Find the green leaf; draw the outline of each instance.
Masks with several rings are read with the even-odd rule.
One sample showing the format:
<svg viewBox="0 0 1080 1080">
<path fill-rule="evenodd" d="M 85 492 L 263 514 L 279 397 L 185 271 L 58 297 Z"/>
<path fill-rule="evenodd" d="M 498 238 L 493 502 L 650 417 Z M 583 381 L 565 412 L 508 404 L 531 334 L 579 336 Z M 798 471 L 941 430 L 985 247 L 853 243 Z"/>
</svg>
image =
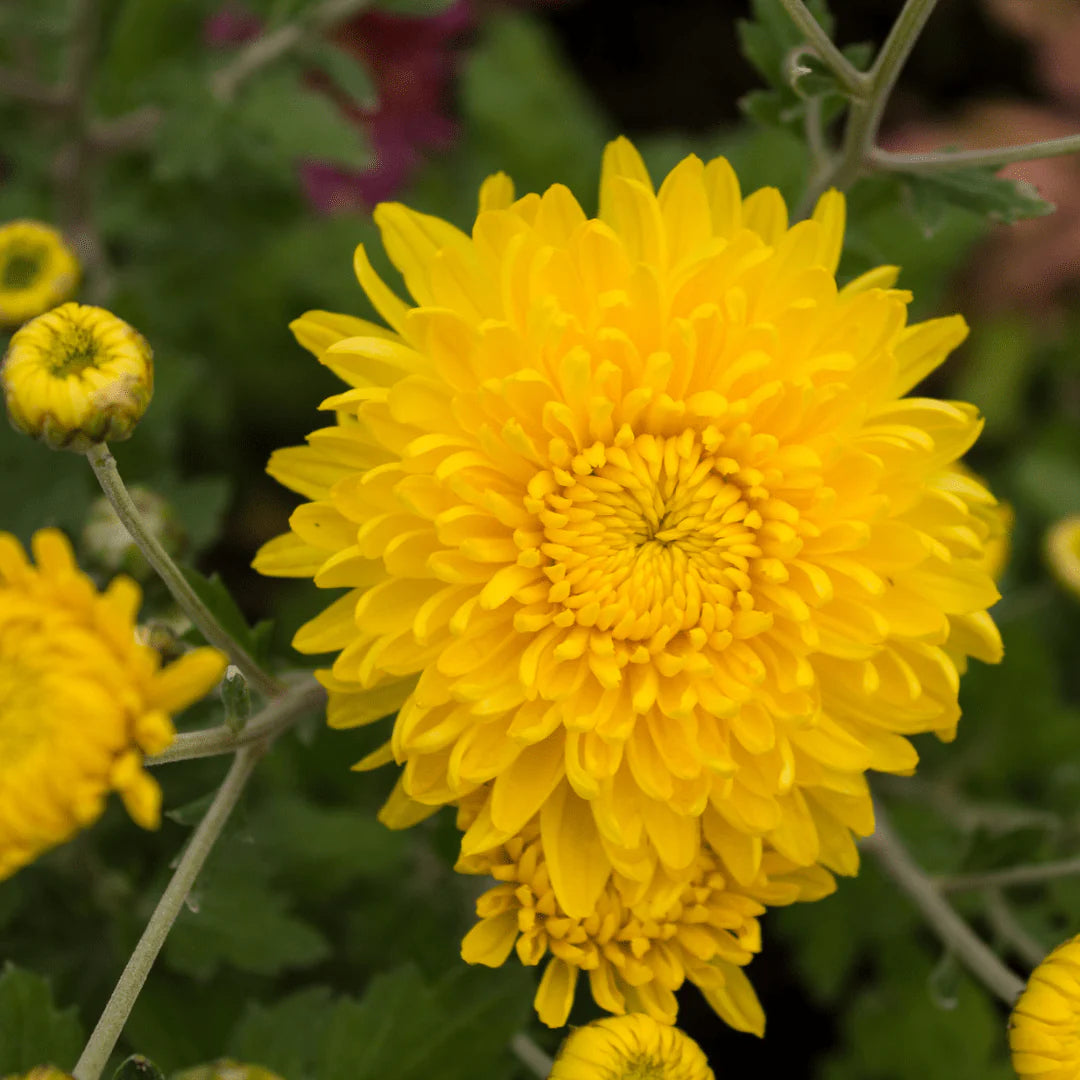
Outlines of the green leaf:
<svg viewBox="0 0 1080 1080">
<path fill-rule="evenodd" d="M 306 43 L 301 54 L 307 65 L 324 73 L 338 89 L 351 98 L 354 104 L 365 110 L 372 110 L 378 106 L 378 94 L 368 70 L 355 54 L 321 38 Z"/>
<path fill-rule="evenodd" d="M 173 822 L 189 828 L 197 825 L 205 815 L 217 794 L 217 788 L 202 796 L 171 810 L 166 811 L 164 816 Z"/>
<path fill-rule="evenodd" d="M 304 84 L 301 71 L 273 69 L 252 79 L 242 90 L 234 108 L 235 121 L 262 143 L 267 150 L 290 169 L 297 160 L 316 160 L 358 169 L 366 167 L 370 161 L 370 151 L 362 130 L 328 97 Z"/>
<path fill-rule="evenodd" d="M 330 989 L 323 987 L 314 987 L 303 990 L 272 1004 L 249 1003 L 228 1044 L 229 1055 L 239 1061 L 255 1061 L 288 1080 L 300 1080 L 313 1075 L 325 1040 L 325 1034 L 334 1012 Z"/>
<path fill-rule="evenodd" d="M 803 34 L 790 18 L 779 0 L 752 0 L 751 7 L 752 18 L 737 20 L 737 33 L 743 54 L 772 87 L 785 90 L 789 88 L 789 73 L 785 68 L 789 54 L 805 42 Z M 810 0 L 807 6 L 826 33 L 832 36 L 834 23 L 825 0 Z"/>
<path fill-rule="evenodd" d="M 164 1074 L 152 1061 L 141 1055 L 133 1055 L 123 1062 L 114 1074 L 113 1080 L 165 1080 Z"/>
<path fill-rule="evenodd" d="M 343 1001 L 336 1008 L 324 1040 L 319 1080 L 374 1080 L 391 1075 L 397 1080 L 425 1080 L 436 1075 L 442 1080 L 468 1080 L 479 1075 L 491 1080 L 506 1075 L 512 1066 L 506 1051 L 511 1037 L 525 1021 L 530 1006 L 532 979 L 518 966 L 493 971 L 458 968 L 434 986 L 427 986 L 415 966 L 407 965 L 372 980 L 361 1002 Z"/>
<path fill-rule="evenodd" d="M 308 923 L 289 913 L 287 899 L 271 886 L 263 856 L 238 842 L 224 844 L 215 854 L 211 869 L 205 870 L 184 911 L 176 922 L 165 947 L 165 959 L 173 970 L 203 980 L 212 978 L 223 963 L 254 974 L 272 975 L 284 970 L 308 966 L 326 957 L 330 948 L 324 936 Z"/>
<path fill-rule="evenodd" d="M 52 1064 L 61 1069 L 70 1069 L 74 1064 L 82 1046 L 83 1036 L 75 1009 L 60 1010 L 55 1007 L 48 981 L 42 977 L 20 969 L 9 963 L 0 975 L 0 1074 L 25 1072 L 38 1065 Z"/>
<path fill-rule="evenodd" d="M 260 640 L 255 634 L 247 622 L 243 614 L 218 574 L 214 573 L 208 578 L 190 566 L 180 566 L 181 572 L 198 596 L 229 635 L 246 651 L 251 655 L 258 657 Z"/>
<path fill-rule="evenodd" d="M 914 214 L 926 232 L 933 233 L 939 228 L 947 210 L 955 207 L 997 222 L 1010 223 L 1053 213 L 1055 207 L 1040 196 L 1036 188 L 1029 183 L 997 176 L 993 169 L 968 168 L 955 171 L 922 175 L 904 174 Z"/>
</svg>

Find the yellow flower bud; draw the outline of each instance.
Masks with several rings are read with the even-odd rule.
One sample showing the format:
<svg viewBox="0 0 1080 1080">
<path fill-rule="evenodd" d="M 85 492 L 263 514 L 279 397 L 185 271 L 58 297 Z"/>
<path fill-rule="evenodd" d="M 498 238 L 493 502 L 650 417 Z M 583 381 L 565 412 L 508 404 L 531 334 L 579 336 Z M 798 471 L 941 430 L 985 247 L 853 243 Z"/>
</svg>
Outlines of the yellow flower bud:
<svg viewBox="0 0 1080 1080">
<path fill-rule="evenodd" d="M 152 351 L 143 337 L 129 325 L 104 309 L 69 302 L 32 320 L 13 335 L 0 371 L 0 377 L 11 422 L 16 429 L 45 441 L 52 448 L 84 452 L 97 443 L 128 438 L 150 402 L 153 391 Z"/>
<path fill-rule="evenodd" d="M 714 1075 L 701 1048 L 679 1029 L 659 1022 L 645 1014 L 630 1014 L 605 1018 L 573 1031 L 563 1044 L 550 1075 L 550 1080 L 713 1080 Z"/>
<path fill-rule="evenodd" d="M 1080 935 L 1065 942 L 1052 951 L 1034 971 L 1016 1004 L 1009 1023 L 1009 1038 L 1013 1066 L 1020 1080 L 1072 1080 L 1080 1074 Z"/>
<path fill-rule="evenodd" d="M 225 1058 L 214 1063 L 179 1073 L 174 1080 L 282 1080 L 277 1075 L 260 1066 L 237 1063 Z"/>
<path fill-rule="evenodd" d="M 1052 571 L 1060 583 L 1075 596 L 1080 597 L 1080 515 L 1071 515 L 1059 521 L 1048 531 L 1045 542 L 1046 555 Z"/>
<path fill-rule="evenodd" d="M 58 231 L 47 225 L 32 220 L 16 220 L 0 226 L 0 327 L 15 327 L 66 300 L 73 294 L 80 276 L 79 264 Z"/>
<path fill-rule="evenodd" d="M 57 1068 L 52 1066 L 37 1066 L 24 1075 L 14 1074 L 4 1078 L 4 1080 L 73 1080 L 68 1074 Z"/>
</svg>

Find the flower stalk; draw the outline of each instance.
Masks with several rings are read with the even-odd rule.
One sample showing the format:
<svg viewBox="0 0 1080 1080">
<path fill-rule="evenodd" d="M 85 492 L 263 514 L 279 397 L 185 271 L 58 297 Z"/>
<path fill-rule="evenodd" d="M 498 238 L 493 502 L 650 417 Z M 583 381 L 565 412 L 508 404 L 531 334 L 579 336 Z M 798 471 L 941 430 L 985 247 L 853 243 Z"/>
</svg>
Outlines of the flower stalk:
<svg viewBox="0 0 1080 1080">
<path fill-rule="evenodd" d="M 206 814 L 194 833 L 136 948 L 130 958 L 74 1070 L 75 1080 L 98 1080 L 104 1070 L 150 971 L 205 862 L 245 787 L 256 764 L 268 747 L 267 740 L 244 747 L 238 752 L 226 777 Z"/>
<path fill-rule="evenodd" d="M 146 559 L 161 578 L 180 607 L 209 642 L 226 653 L 250 685 L 265 697 L 274 698 L 283 693 L 284 685 L 265 672 L 247 652 L 220 624 L 184 577 L 179 568 L 143 519 L 119 473 L 115 459 L 104 442 L 91 447 L 86 456 L 103 491 L 117 515 L 127 528 Z"/>
</svg>

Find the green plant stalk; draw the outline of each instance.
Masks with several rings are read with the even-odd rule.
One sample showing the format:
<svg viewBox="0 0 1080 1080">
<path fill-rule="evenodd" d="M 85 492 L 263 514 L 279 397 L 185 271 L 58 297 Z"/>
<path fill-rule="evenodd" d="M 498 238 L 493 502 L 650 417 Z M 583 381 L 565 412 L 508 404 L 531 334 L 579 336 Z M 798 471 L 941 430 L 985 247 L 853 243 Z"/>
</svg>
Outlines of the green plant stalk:
<svg viewBox="0 0 1080 1080">
<path fill-rule="evenodd" d="M 140 992 L 173 924 L 180 913 L 194 883 L 268 743 L 263 742 L 247 746 L 240 750 L 206 814 L 192 836 L 139 942 L 131 956 L 74 1070 L 75 1080 L 99 1080 L 115 1047 Z"/>
<path fill-rule="evenodd" d="M 104 442 L 90 448 L 86 456 L 107 499 L 147 560 L 163 581 L 176 601 L 209 643 L 226 653 L 250 685 L 266 698 L 273 698 L 283 694 L 284 686 L 264 671 L 221 625 L 188 583 L 175 563 L 148 527 L 135 505 L 118 471 L 115 460 Z"/>
<path fill-rule="evenodd" d="M 554 1062 L 527 1034 L 517 1033 L 511 1040 L 511 1048 L 516 1057 L 538 1077 L 544 1080 L 550 1075 Z"/>
<path fill-rule="evenodd" d="M 1072 857 L 1040 864 L 1020 865 L 979 873 L 965 874 L 940 878 L 935 883 L 942 892 L 976 891 L 1033 885 L 1080 875 L 1080 857 Z"/>
<path fill-rule="evenodd" d="M 929 876 L 917 865 L 900 838 L 893 830 L 882 807 L 875 802 L 876 828 L 874 834 L 863 842 L 863 846 L 877 857 L 883 869 L 912 901 L 939 938 L 974 975 L 1006 1004 L 1011 1006 L 1024 988 L 1024 982 L 1012 972 L 958 914 Z"/>
<path fill-rule="evenodd" d="M 921 174 L 929 174 L 969 167 L 997 168 L 1012 163 L 1080 153 L 1080 134 L 1026 144 L 995 148 L 925 153 L 896 153 L 876 148 L 869 154 L 869 164 L 878 169 Z"/>
<path fill-rule="evenodd" d="M 172 744 L 161 753 L 145 759 L 144 765 L 154 766 L 235 752 L 246 746 L 266 740 L 272 740 L 293 724 L 299 716 L 325 705 L 326 690 L 308 675 L 301 680 L 289 685 L 284 694 L 270 702 L 249 721 L 240 732 L 235 732 L 226 725 L 177 735 Z"/>
<path fill-rule="evenodd" d="M 802 32 L 809 46 L 836 77 L 842 86 L 856 99 L 866 96 L 871 90 L 871 80 L 868 75 L 857 70 L 835 45 L 802 0 L 780 0 L 788 15 Z"/>
</svg>

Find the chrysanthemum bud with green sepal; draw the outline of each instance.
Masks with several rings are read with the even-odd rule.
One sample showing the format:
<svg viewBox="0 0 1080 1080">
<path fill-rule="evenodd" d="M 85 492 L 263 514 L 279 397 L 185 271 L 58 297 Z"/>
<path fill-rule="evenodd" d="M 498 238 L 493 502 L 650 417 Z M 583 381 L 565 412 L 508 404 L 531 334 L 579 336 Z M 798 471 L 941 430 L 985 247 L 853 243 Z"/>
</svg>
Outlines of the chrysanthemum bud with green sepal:
<svg viewBox="0 0 1080 1080">
<path fill-rule="evenodd" d="M 1080 515 L 1072 515 L 1062 519 L 1053 525 L 1046 535 L 1045 544 L 1046 556 L 1053 574 L 1063 587 L 1080 599 Z"/>
<path fill-rule="evenodd" d="M 67 300 L 73 295 L 80 277 L 79 263 L 57 230 L 46 224 L 31 220 L 16 220 L 0 226 L 0 327 L 16 327 Z"/>
<path fill-rule="evenodd" d="M 701 1048 L 679 1029 L 660 1023 L 645 1014 L 631 1014 L 604 1019 L 574 1030 L 562 1045 L 549 1080 L 713 1080 L 714 1075 Z"/>
<path fill-rule="evenodd" d="M 221 685 L 221 695 L 225 708 L 227 726 L 237 734 L 243 729 L 251 713 L 251 697 L 248 685 L 238 667 L 229 664 Z"/>
<path fill-rule="evenodd" d="M 110 573 L 123 572 L 140 581 L 145 581 L 151 576 L 152 569 L 128 530 L 105 497 L 99 497 L 91 505 L 80 539 L 82 548 L 91 563 Z M 187 536 L 182 523 L 169 502 L 149 489 L 136 486 L 130 489 L 130 495 L 143 520 L 171 557 L 181 554 L 187 543 Z"/>
<path fill-rule="evenodd" d="M 32 320 L 13 335 L 0 371 L 0 377 L 11 422 L 16 429 L 46 442 L 52 448 L 85 452 L 97 443 L 127 439 L 150 403 L 153 391 L 152 349 L 143 337 L 128 324 L 104 309 L 69 302 Z"/>
</svg>

